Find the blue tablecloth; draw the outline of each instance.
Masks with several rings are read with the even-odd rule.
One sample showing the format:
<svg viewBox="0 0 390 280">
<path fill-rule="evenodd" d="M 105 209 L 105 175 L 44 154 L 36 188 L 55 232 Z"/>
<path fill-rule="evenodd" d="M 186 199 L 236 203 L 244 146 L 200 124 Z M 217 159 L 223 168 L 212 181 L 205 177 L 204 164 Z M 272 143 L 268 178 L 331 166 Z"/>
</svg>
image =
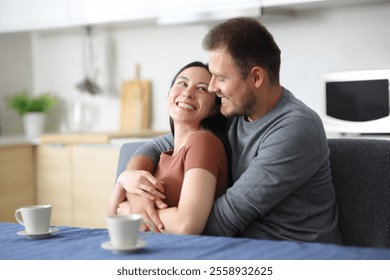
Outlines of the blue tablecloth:
<svg viewBox="0 0 390 280">
<path fill-rule="evenodd" d="M 329 260 L 352 260 L 356 259 L 371 260 L 390 260 L 390 249 L 349 247 L 329 244 L 307 243 L 284 241 L 272 241 L 241 238 L 162 234 L 152 233 L 141 233 L 141 238 L 147 242 L 147 247 L 128 254 L 115 254 L 110 251 L 101 248 L 102 243 L 108 241 L 108 233 L 106 229 L 95 229 L 59 226 L 59 232 L 53 233 L 51 237 L 46 239 L 32 240 L 15 233 L 24 229 L 21 225 L 12 223 L 0 223 L 0 259 L 5 260 L 110 260 L 132 259 L 143 260 L 159 260 L 163 259 L 172 260 L 222 260 L 226 259 L 237 260 Z"/>
</svg>

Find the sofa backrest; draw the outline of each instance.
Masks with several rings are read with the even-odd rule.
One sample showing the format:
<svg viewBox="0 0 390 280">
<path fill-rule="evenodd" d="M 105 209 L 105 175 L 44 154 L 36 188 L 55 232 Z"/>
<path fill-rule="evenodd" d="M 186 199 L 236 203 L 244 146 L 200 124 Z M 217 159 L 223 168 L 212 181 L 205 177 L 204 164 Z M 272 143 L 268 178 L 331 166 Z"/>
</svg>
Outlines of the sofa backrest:
<svg viewBox="0 0 390 280">
<path fill-rule="evenodd" d="M 137 149 L 147 142 L 145 141 L 134 141 L 136 142 L 132 142 L 126 143 L 121 146 L 119 156 L 117 170 L 116 179 L 126 168 L 127 164 L 129 160 L 133 155 Z"/>
<path fill-rule="evenodd" d="M 330 151 L 330 158 L 331 168 L 339 212 L 339 228 L 344 245 L 379 247 L 390 247 L 390 141 L 385 140 L 363 139 L 349 139 L 342 138 L 338 139 L 329 139 L 328 143 Z M 146 142 L 141 141 L 139 142 L 133 142 L 122 145 L 119 158 L 117 176 L 126 169 L 127 162 L 137 149 Z"/>
<path fill-rule="evenodd" d="M 336 196 L 339 212 L 339 227 L 344 245 L 379 247 L 390 247 L 390 141 L 385 140 L 365 139 L 349 139 L 341 138 L 339 139 L 329 139 L 328 144 L 330 151 L 330 159 L 332 176 L 336 192 Z"/>
</svg>

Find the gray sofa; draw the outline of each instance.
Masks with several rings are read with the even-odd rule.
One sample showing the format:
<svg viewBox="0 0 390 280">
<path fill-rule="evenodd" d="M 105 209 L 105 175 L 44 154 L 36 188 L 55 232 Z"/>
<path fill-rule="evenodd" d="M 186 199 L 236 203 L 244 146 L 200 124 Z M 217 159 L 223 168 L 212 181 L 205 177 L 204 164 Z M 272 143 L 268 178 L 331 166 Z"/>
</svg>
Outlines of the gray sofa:
<svg viewBox="0 0 390 280">
<path fill-rule="evenodd" d="M 330 150 L 330 160 L 334 184 L 336 191 L 336 197 L 339 210 L 339 228 L 345 245 L 367 246 L 374 247 L 390 247 L 390 141 L 386 140 L 362 139 L 329 139 L 328 143 Z"/>
<path fill-rule="evenodd" d="M 385 140 L 363 139 L 354 139 L 339 138 L 327 140 L 330 150 L 330 157 L 331 167 L 339 212 L 339 227 L 344 245 L 379 247 L 390 247 L 390 141 Z M 117 173 L 120 174 L 126 167 L 126 163 L 138 147 L 146 142 L 131 142 L 121 146 Z"/>
</svg>

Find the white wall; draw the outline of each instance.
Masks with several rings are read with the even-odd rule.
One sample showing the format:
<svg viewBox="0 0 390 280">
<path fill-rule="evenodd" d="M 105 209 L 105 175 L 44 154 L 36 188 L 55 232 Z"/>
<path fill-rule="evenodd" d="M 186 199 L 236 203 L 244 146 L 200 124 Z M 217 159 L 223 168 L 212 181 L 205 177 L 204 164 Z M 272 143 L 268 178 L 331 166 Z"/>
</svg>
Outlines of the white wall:
<svg viewBox="0 0 390 280">
<path fill-rule="evenodd" d="M 20 117 L 13 111 L 8 109 L 3 98 L 16 92 L 23 90 L 31 91 L 33 86 L 32 65 L 31 45 L 30 36 L 28 33 L 19 33 L 17 34 L 5 34 L 0 36 L 0 134 L 14 134 L 22 130 L 22 123 Z"/>
<path fill-rule="evenodd" d="M 15 57 L 13 66 L 12 77 L 17 76 L 19 70 L 26 81 L 32 75 L 32 86 L 34 93 L 50 90 L 59 95 L 64 100 L 63 104 L 70 104 L 76 99 L 85 98 L 94 119 L 86 129 L 90 131 L 113 131 L 119 128 L 119 97 L 121 82 L 134 78 L 134 68 L 137 63 L 141 66 L 141 79 L 151 79 L 153 88 L 152 103 L 152 128 L 157 129 L 168 129 L 168 119 L 166 107 L 166 94 L 172 77 L 181 66 L 192 60 L 207 61 L 207 53 L 202 50 L 201 41 L 211 26 L 205 24 L 195 25 L 162 27 L 152 26 L 132 26 L 124 24 L 120 26 L 100 26 L 95 29 L 94 36 L 95 65 L 98 70 L 97 80 L 105 93 L 101 96 L 90 97 L 77 91 L 74 85 L 83 79 L 82 60 L 82 28 L 32 33 L 31 41 L 33 73 L 22 73 L 23 64 L 20 59 L 27 49 L 17 50 L 12 47 L 13 35 L 0 35 L 0 59 L 4 59 L 3 48 L 6 48 L 7 56 Z M 260 20 L 273 34 L 282 51 L 282 60 L 281 83 L 321 115 L 324 109 L 321 80 L 321 73 L 331 71 L 390 68 L 390 37 L 387 30 L 390 25 L 390 3 L 311 10 L 305 10 L 297 13 L 295 17 L 277 17 L 266 15 Z M 65 123 L 67 110 L 64 105 L 61 111 L 52 112 L 52 121 L 48 126 L 48 130 L 67 131 Z M 14 78 L 0 78 L 0 95 L 25 86 Z M 24 42 L 25 34 L 16 34 L 17 42 Z M 1 63 L 0 67 L 1 75 L 7 71 L 8 67 Z M 2 113 L 2 126 L 8 126 Z M 11 80 L 7 86 L 3 86 L 4 80 Z M 3 128 L 3 132 L 11 130 Z"/>
</svg>

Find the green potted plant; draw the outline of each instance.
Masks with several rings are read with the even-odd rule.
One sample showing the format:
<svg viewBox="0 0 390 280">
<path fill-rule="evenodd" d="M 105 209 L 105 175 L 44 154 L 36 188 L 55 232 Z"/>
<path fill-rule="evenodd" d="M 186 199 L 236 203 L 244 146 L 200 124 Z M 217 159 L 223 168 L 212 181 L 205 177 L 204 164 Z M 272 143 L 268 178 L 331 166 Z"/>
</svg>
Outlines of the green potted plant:
<svg viewBox="0 0 390 280">
<path fill-rule="evenodd" d="M 43 132 L 46 119 L 47 112 L 51 109 L 58 103 L 58 99 L 54 96 L 47 92 L 36 96 L 32 96 L 27 93 L 27 91 L 23 90 L 11 96 L 7 97 L 7 103 L 9 107 L 15 110 L 23 119 L 25 133 L 28 138 L 35 138 L 40 136 Z"/>
</svg>

